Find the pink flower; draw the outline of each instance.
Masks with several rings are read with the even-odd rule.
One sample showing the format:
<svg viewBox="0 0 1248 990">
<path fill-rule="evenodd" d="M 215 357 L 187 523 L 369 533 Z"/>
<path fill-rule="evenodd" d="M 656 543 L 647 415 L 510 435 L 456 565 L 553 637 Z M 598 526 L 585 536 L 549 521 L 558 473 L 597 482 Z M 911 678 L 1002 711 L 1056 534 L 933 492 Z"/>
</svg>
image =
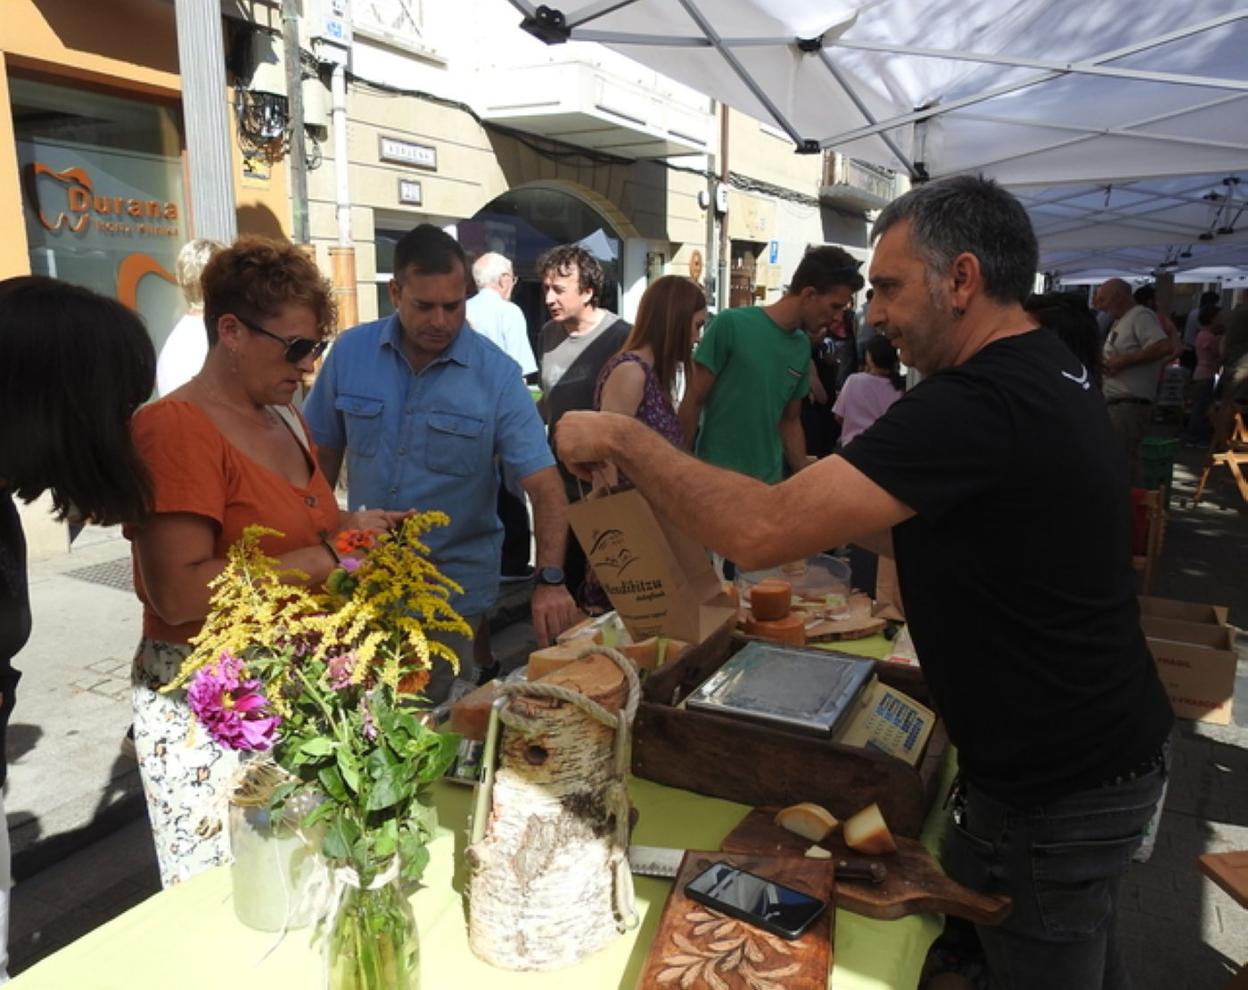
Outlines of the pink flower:
<svg viewBox="0 0 1248 990">
<path fill-rule="evenodd" d="M 360 710 L 362 717 L 362 724 L 361 731 L 365 739 L 371 742 L 377 738 L 378 734 L 378 729 L 370 708 L 365 699 L 360 698 Z"/>
<path fill-rule="evenodd" d="M 357 662 L 356 654 L 352 651 L 334 656 L 328 660 L 327 669 L 331 688 L 338 691 L 343 690 L 350 686 L 351 677 Z"/>
<path fill-rule="evenodd" d="M 349 574 L 353 574 L 361 565 L 362 561 L 356 557 L 347 556 L 340 559 L 340 567 Z"/>
<path fill-rule="evenodd" d="M 264 696 L 259 680 L 246 680 L 242 660 L 224 650 L 215 663 L 200 669 L 195 675 L 187 692 L 189 706 L 212 738 L 221 745 L 231 749 L 258 751 L 271 748 L 277 740 L 280 717 L 271 713 L 268 699 Z"/>
</svg>

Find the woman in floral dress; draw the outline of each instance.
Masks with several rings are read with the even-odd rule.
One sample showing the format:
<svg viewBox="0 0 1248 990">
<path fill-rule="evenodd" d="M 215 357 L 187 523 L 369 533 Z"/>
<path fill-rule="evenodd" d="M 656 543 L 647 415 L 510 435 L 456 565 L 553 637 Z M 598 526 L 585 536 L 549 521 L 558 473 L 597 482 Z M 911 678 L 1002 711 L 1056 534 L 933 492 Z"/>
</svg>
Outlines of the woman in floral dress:
<svg viewBox="0 0 1248 990">
<path fill-rule="evenodd" d="M 193 719 L 183 691 L 161 692 L 176 674 L 209 610 L 209 582 L 223 570 L 227 551 L 248 526 L 260 524 L 281 532 L 261 540 L 265 552 L 319 584 L 338 563 L 330 541 L 344 528 L 385 528 L 397 513 L 340 513 L 333 491 L 319 467 L 303 421 L 291 402 L 328 342 L 334 318 L 330 290 L 311 260 L 291 245 L 247 237 L 214 255 L 202 274 L 209 352 L 202 369 L 192 380 L 134 416 L 134 438 L 154 482 L 153 514 L 125 533 L 133 542 L 136 590 L 144 606 L 143 633 L 132 671 L 135 745 L 164 886 L 168 886 L 228 860 L 227 788 L 238 763 L 237 753 L 217 745 Z"/>
</svg>

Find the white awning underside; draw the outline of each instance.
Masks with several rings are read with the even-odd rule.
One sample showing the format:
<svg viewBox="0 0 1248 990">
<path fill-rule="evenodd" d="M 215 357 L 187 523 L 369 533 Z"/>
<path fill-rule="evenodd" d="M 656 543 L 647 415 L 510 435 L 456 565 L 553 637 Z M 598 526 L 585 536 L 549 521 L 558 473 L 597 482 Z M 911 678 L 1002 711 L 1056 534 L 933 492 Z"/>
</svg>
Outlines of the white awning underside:
<svg viewBox="0 0 1248 990">
<path fill-rule="evenodd" d="M 994 177 L 1022 196 L 1038 228 L 1045 270 L 1071 271 L 1111 249 L 1130 248 L 1127 257 L 1149 268 L 1171 260 L 1181 267 L 1247 264 L 1248 218 L 1237 215 L 1248 194 L 1248 6 L 1217 0 L 1152 5 L 1116 0 L 1010 0 L 884 0 L 862 3 L 815 0 L 568 0 L 540 10 L 527 0 L 510 1 L 551 36 L 599 42 L 760 119 L 775 121 L 806 152 L 828 148 L 920 177 L 980 172 Z M 1224 182 L 1243 177 L 1243 187 Z"/>
</svg>

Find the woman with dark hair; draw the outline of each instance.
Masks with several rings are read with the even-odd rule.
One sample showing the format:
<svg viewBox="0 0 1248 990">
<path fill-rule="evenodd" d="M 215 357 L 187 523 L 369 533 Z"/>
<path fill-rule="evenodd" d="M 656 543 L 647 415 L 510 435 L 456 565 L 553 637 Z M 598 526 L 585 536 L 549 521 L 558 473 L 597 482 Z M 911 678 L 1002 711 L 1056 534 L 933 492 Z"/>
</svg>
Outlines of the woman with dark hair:
<svg viewBox="0 0 1248 990">
<path fill-rule="evenodd" d="M 682 276 L 662 276 L 649 286 L 640 301 L 635 322 L 620 351 L 605 363 L 598 376 L 593 403 L 593 409 L 636 417 L 677 446 L 683 446 L 688 438 L 684 438 L 673 401 L 678 370 L 688 379 L 692 348 L 707 318 L 706 295 L 697 284 Z"/>
<path fill-rule="evenodd" d="M 86 289 L 41 276 L 11 278 L 0 283 L 0 787 L 5 779 L 4 738 L 20 674 L 10 663 L 30 636 L 31 618 L 26 577 L 26 546 L 13 495 L 29 502 L 48 490 L 58 519 L 72 511 L 101 525 L 142 518 L 151 500 L 147 473 L 134 447 L 129 428 L 130 416 L 152 391 L 157 355 L 142 323 L 129 308 Z M 6 978 L 10 855 L 7 830 L 0 830 L 0 981 Z"/>
<path fill-rule="evenodd" d="M 209 581 L 223 570 L 227 550 L 249 526 L 261 524 L 283 534 L 263 537 L 260 546 L 286 569 L 302 571 L 312 583 L 322 582 L 339 563 L 331 541 L 344 528 L 385 528 L 402 515 L 377 511 L 340 513 L 332 488 L 319 468 L 303 419 L 290 403 L 329 341 L 334 316 L 329 287 L 311 260 L 295 246 L 246 237 L 213 255 L 202 275 L 209 350 L 202 369 L 193 379 L 134 417 L 134 435 L 154 482 L 153 514 L 126 532 L 133 542 L 136 592 L 144 604 L 143 632 L 132 672 L 135 745 L 164 886 L 227 860 L 226 790 L 238 758 L 194 729 L 184 691 L 160 693 L 177 672 L 209 610 Z"/>
<path fill-rule="evenodd" d="M 898 371 L 898 352 L 884 335 L 876 335 L 867 342 L 865 357 L 865 371 L 855 373 L 849 376 L 837 397 L 832 411 L 840 425 L 840 446 L 844 447 L 874 423 L 904 393 L 904 382 Z"/>
<path fill-rule="evenodd" d="M 1062 293 L 1032 294 L 1025 301 L 1024 308 L 1039 324 L 1055 333 L 1066 345 L 1086 369 L 1093 384 L 1099 389 L 1102 381 L 1100 335 L 1094 314 L 1080 297 Z"/>
</svg>

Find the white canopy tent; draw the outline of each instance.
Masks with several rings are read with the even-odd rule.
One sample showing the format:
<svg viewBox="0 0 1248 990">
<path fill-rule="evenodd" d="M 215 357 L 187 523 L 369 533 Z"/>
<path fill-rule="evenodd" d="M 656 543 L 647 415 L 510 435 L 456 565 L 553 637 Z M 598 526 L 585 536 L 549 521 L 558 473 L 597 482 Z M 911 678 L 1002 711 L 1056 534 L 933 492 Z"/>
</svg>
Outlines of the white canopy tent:
<svg viewBox="0 0 1248 990">
<path fill-rule="evenodd" d="M 803 153 L 828 148 L 908 173 L 917 180 L 967 172 L 989 174 L 1016 191 L 1026 202 L 1040 235 L 1046 265 L 1058 270 L 1104 248 L 1138 247 L 1145 267 L 1246 263 L 1241 251 L 1248 235 L 1236 226 L 1248 186 L 1248 5 L 1212 0 L 1150 6 L 1118 0 L 1012 0 L 1008 3 L 957 0 L 573 0 L 540 8 L 527 0 L 513 0 L 530 32 L 551 43 L 569 39 L 601 42 L 699 91 L 783 128 Z M 1205 259 L 1233 244 L 1236 248 L 1225 262 Z"/>
</svg>

